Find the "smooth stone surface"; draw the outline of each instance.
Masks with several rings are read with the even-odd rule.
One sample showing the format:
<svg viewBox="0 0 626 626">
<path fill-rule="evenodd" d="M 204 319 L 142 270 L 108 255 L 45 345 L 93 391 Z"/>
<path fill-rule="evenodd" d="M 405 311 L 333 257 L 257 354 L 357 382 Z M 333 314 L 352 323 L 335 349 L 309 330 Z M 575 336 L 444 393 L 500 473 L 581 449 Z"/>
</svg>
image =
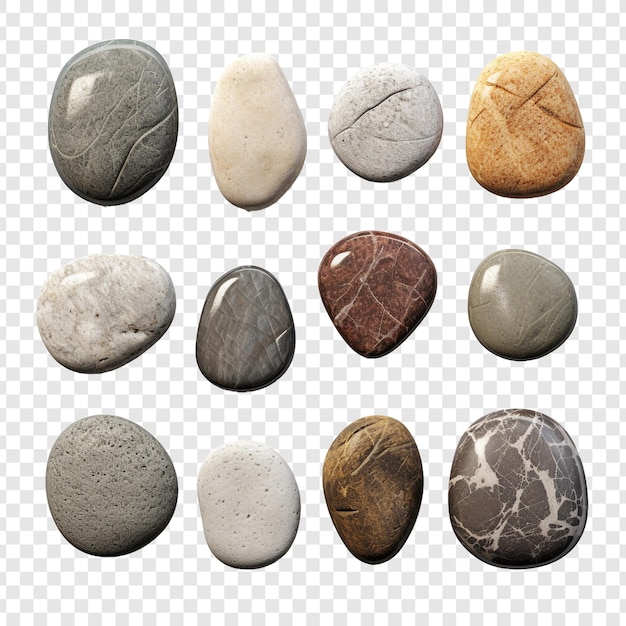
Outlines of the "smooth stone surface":
<svg viewBox="0 0 626 626">
<path fill-rule="evenodd" d="M 333 323 L 343 338 L 353 350 L 365 357 L 380 357 L 392 351 L 412 333 L 426 315 L 434 300 L 437 286 L 436 270 L 429 256 L 413 242 L 397 235 L 376 231 L 367 231 L 348 236 L 331 247 L 321 261 L 318 276 L 319 291 L 324 305 Z"/>
<path fill-rule="evenodd" d="M 251 391 L 270 385 L 284 374 L 292 361 L 295 349 L 295 329 L 289 304 L 282 288 L 276 278 L 264 269 L 253 266 L 241 266 L 226 273 L 212 286 L 206 299 L 199 323 L 196 346 L 197 363 L 203 375 L 214 384 L 225 389 L 236 391 Z"/>
<path fill-rule="evenodd" d="M 423 489 L 423 472 L 418 448 L 411 434 L 401 422 L 389 417 L 373 416 L 356 420 L 340 433 L 329 448 L 323 467 L 323 488 L 330 516 L 343 542 L 353 555 L 366 563 L 377 564 L 391 559 L 403 546 L 412 530 L 420 508 Z"/>
<path fill-rule="evenodd" d="M 479 76 L 470 101 L 466 137 L 466 151 L 469 168 L 476 181 L 486 189 L 500 196 L 526 198 L 541 196 L 558 190 L 571 181 L 578 171 L 583 161 L 585 146 L 584 128 L 578 105 L 567 80 L 559 68 L 550 59 L 535 52 L 513 52 L 498 57 L 487 65 Z"/>
<path fill-rule="evenodd" d="M 252 54 L 238 58 L 226 68 L 215 88 L 209 120 L 209 143 L 211 164 L 219 188 L 224 197 L 235 206 L 251 211 L 263 209 L 277 202 L 290 188 L 300 173 L 306 156 L 307 140 L 304 121 L 294 95 L 280 67 L 274 58 L 265 54 Z"/>
<path fill-rule="evenodd" d="M 365 179 L 377 182 L 388 182 L 398 180 L 412 173 L 422 166 L 431 158 L 439 144 L 443 129 L 443 117 L 441 105 L 434 89 L 426 77 L 412 68 L 401 65 L 380 64 L 360 70 L 346 84 L 336 98 L 329 116 L 328 129 L 331 144 L 337 156 L 351 171 Z"/>
<path fill-rule="evenodd" d="M 113 40 L 96 44 L 75 55 L 63 68 L 56 83 L 50 104 L 48 133 L 51 154 L 57 171 L 69 188 L 84 199 L 102 205 L 119 205 L 136 199 L 157 183 L 169 166 L 175 151 L 178 129 L 178 107 L 175 87 L 169 67 L 158 52 L 143 42 L 130 40 Z"/>
<path fill-rule="evenodd" d="M 511 568 L 529 568 L 548 564 L 564 556 L 576 545 L 584 530 L 588 507 L 586 481 L 580 456 L 566 431 L 554 420 L 538 412 L 526 410 L 510 409 L 492 413 L 475 422 L 461 438 L 454 456 L 449 485 L 449 511 L 453 529 L 463 546 L 472 554 L 488 564 Z"/>
<path fill-rule="evenodd" d="M 495 354 L 513 360 L 527 360 L 541 357 L 558 348 L 571 334 L 577 320 L 577 299 L 573 284 L 565 272 L 549 260 L 536 254 L 522 250 L 510 249 L 496 252 L 485 259 L 478 267 L 471 281 L 468 300 L 469 321 L 476 336 L 483 346 Z"/>
<path fill-rule="evenodd" d="M 175 290 L 168 273 L 154 261 L 138 256 L 114 255 L 95 255 L 75 260 L 50 274 L 41 291 L 37 305 L 37 322 L 42 340 L 52 357 L 67 368 L 82 373 L 101 373 L 116 369 L 141 355 L 160 339 L 172 323 L 176 306 Z"/>
<path fill-rule="evenodd" d="M 237 441 L 227 443 L 211 452 L 201 467 L 198 477 L 198 497 L 206 541 L 212 553 L 225 564 L 237 568 L 257 568 L 266 566 L 278 560 L 289 550 L 296 536 L 300 517 L 300 497 L 295 477 L 285 460 L 275 451 L 265 444 L 251 441 Z"/>
<path fill-rule="evenodd" d="M 59 530 L 70 543 L 83 552 L 99 556 L 119 556 L 140 549 L 156 538 L 167 526 L 174 512 L 178 494 L 178 482 L 171 459 L 161 444 L 147 431 L 131 421 L 110 415 L 96 415 L 79 420 L 64 430 L 54 444 L 49 456 L 46 473 L 46 491 L 50 511 Z"/>
</svg>

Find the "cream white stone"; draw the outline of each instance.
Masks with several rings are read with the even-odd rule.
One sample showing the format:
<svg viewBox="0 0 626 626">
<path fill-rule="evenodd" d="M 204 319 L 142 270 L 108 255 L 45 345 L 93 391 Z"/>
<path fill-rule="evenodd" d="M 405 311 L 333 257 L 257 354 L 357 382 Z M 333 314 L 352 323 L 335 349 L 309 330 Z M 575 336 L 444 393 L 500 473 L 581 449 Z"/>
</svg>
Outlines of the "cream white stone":
<svg viewBox="0 0 626 626">
<path fill-rule="evenodd" d="M 206 541 L 213 554 L 224 563 L 235 568 L 258 568 L 271 564 L 280 558 L 288 551 L 296 536 L 300 517 L 300 497 L 296 481 L 290 468 L 281 456 L 266 444 L 249 441 L 237 441 L 224 444 L 212 452 L 201 467 L 198 478 L 198 497 Z"/>
<path fill-rule="evenodd" d="M 253 54 L 240 57 L 225 69 L 215 89 L 209 120 L 209 145 L 212 168 L 220 190 L 229 202 L 248 211 L 263 209 L 275 203 L 292 185 L 301 171 L 305 159 L 307 143 L 304 121 L 294 95 L 275 58 L 265 54 Z"/>
<path fill-rule="evenodd" d="M 37 304 L 37 322 L 42 340 L 52 357 L 67 368 L 82 373 L 100 373 L 116 369 L 137 357 L 151 347 L 166 331 L 173 320 L 176 304 L 175 290 L 168 273 L 156 262 L 140 256 L 112 255 L 94 255 L 75 260 L 52 273 L 43 286 Z"/>
</svg>

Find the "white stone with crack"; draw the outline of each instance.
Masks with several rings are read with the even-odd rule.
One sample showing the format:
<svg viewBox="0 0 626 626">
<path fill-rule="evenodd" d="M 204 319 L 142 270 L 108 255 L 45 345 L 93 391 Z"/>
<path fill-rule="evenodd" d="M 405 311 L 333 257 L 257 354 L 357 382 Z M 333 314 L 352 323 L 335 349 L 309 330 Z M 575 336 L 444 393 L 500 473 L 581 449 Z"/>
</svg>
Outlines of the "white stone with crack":
<svg viewBox="0 0 626 626">
<path fill-rule="evenodd" d="M 376 182 L 392 182 L 408 176 L 426 163 L 433 155 L 439 144 L 443 129 L 443 113 L 437 94 L 428 79 L 414 69 L 406 66 L 393 64 L 380 64 L 361 70 L 350 79 L 335 99 L 328 121 L 328 131 L 331 144 L 337 156 L 351 171 L 365 179 Z"/>
<path fill-rule="evenodd" d="M 295 478 L 285 460 L 273 449 L 262 443 L 250 441 L 234 441 L 213 450 L 202 466 L 198 476 L 198 497 L 206 541 L 213 554 L 225 564 L 237 568 L 251 569 L 266 566 L 281 558 L 289 549 L 295 538 L 300 520 L 300 496 Z"/>
<path fill-rule="evenodd" d="M 169 328 L 174 316 L 176 305 L 175 291 L 169 274 L 156 262 L 140 256 L 114 255 L 94 255 L 75 260 L 52 273 L 45 282 L 37 302 L 37 322 L 42 340 L 52 357 L 67 368 L 82 373 L 100 373 L 116 369 L 139 356 L 157 342 Z"/>
</svg>

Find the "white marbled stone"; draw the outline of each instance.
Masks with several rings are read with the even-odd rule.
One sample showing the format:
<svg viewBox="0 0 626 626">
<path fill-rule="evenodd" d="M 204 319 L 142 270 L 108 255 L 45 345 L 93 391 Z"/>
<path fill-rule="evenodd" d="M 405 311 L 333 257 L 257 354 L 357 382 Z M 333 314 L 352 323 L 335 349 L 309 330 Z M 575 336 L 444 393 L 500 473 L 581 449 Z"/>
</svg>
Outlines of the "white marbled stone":
<svg viewBox="0 0 626 626">
<path fill-rule="evenodd" d="M 37 322 L 42 340 L 52 357 L 67 368 L 82 373 L 100 373 L 116 369 L 137 357 L 151 347 L 168 329 L 173 319 L 176 306 L 175 290 L 168 273 L 156 262 L 140 256 L 112 255 L 94 255 L 75 260 L 52 273 L 45 282 L 39 297 L 37 307 Z"/>
<path fill-rule="evenodd" d="M 442 109 L 436 92 L 426 77 L 415 70 L 406 66 L 393 64 L 382 64 L 362 69 L 349 80 L 335 99 L 328 121 L 328 131 L 331 144 L 337 156 L 351 171 L 365 179 L 377 182 L 389 182 L 401 179 L 414 172 L 430 159 L 439 144 L 443 129 Z"/>
<path fill-rule="evenodd" d="M 286 553 L 295 539 L 300 517 L 300 498 L 297 484 L 291 469 L 280 455 L 267 445 L 250 441 L 238 441 L 227 443 L 213 451 L 202 465 L 198 478 L 198 497 L 206 541 L 213 554 L 225 564 L 238 568 L 259 568 L 273 563 Z"/>
<path fill-rule="evenodd" d="M 240 57 L 225 69 L 215 89 L 209 120 L 209 139 L 210 157 L 214 174 L 221 192 L 230 203 L 250 211 L 262 209 L 274 204 L 292 185 L 301 171 L 305 159 L 307 142 L 304 120 L 293 93 L 280 67 L 274 58 L 265 54 L 253 54 Z"/>
</svg>

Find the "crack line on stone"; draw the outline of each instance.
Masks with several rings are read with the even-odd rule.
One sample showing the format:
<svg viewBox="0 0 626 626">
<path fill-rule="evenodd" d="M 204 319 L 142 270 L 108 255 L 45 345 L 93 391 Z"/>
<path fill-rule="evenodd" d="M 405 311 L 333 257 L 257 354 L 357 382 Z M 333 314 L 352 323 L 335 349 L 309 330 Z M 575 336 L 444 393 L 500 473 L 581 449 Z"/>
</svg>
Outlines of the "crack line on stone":
<svg viewBox="0 0 626 626">
<path fill-rule="evenodd" d="M 177 109 L 175 106 L 171 112 L 156 125 L 151 128 L 141 135 L 133 144 L 124 160 L 114 184 L 109 194 L 109 198 L 112 197 L 126 167 L 129 162 L 131 155 L 140 142 L 148 136 L 153 133 L 161 126 L 164 124 L 173 116 Z"/>
<path fill-rule="evenodd" d="M 569 122 L 565 120 L 553 111 L 544 106 L 537 104 L 537 106 L 542 112 L 551 117 L 555 119 L 563 124 L 574 128 L 581 129 L 583 126 Z"/>
<path fill-rule="evenodd" d="M 518 98 L 523 99 L 523 96 L 521 96 L 506 88 L 498 84 L 488 81 L 486 81 L 486 85 L 492 87 L 505 91 L 505 92 Z"/>
<path fill-rule="evenodd" d="M 365 114 L 379 106 L 392 97 L 400 93 L 411 90 L 417 88 L 414 86 L 410 87 L 404 88 L 390 94 L 375 104 L 370 107 L 366 109 L 345 128 L 340 131 L 336 133 L 333 139 L 336 139 L 340 134 L 353 127 Z"/>
</svg>

